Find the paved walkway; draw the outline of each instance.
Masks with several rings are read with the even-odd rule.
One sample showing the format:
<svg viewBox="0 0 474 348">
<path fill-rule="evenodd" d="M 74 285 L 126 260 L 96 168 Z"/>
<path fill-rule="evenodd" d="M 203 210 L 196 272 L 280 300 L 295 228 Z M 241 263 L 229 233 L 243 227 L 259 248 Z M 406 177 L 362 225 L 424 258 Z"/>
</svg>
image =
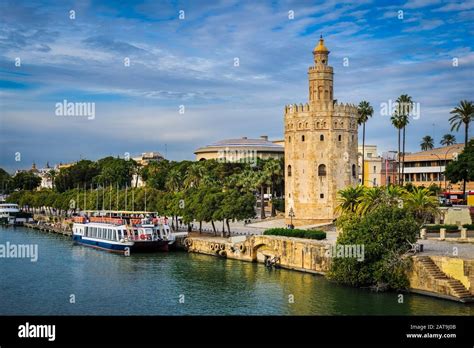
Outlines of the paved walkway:
<svg viewBox="0 0 474 348">
<path fill-rule="evenodd" d="M 441 241 L 430 239 L 426 240 L 419 240 L 418 242 L 424 245 L 424 251 L 419 255 L 434 255 L 456 257 L 455 252 L 457 252 L 457 256 L 460 257 L 470 259 L 474 259 L 474 243 L 462 243 L 451 241 Z M 232 222 L 231 221 L 230 226 L 233 236 L 240 235 L 257 235 L 262 234 L 266 229 L 275 228 L 286 227 L 286 225 L 283 218 L 270 218 L 262 221 L 255 221 L 249 224 L 244 224 L 244 221 Z M 337 236 L 335 230 L 331 231 L 328 231 L 326 241 L 333 244 L 336 242 Z M 203 223 L 204 235 L 214 236 L 211 223 Z M 215 222 L 218 237 L 220 236 L 222 229 L 222 222 Z M 301 226 L 301 228 L 311 228 L 318 227 L 318 225 L 313 225 L 309 226 Z M 199 224 L 194 223 L 194 229 L 198 228 Z"/>
<path fill-rule="evenodd" d="M 427 255 L 425 256 L 433 255 L 442 256 L 457 257 L 469 259 L 474 259 L 474 243 L 463 243 L 448 241 L 442 241 L 427 239 L 429 240 L 419 240 L 418 243 L 423 244 L 424 251 L 419 255 Z"/>
</svg>

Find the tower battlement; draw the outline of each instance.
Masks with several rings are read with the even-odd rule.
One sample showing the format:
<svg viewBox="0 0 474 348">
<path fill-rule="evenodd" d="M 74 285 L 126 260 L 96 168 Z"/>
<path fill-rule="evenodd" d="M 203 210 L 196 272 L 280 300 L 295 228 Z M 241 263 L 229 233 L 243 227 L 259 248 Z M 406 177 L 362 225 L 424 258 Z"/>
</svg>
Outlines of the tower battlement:
<svg viewBox="0 0 474 348">
<path fill-rule="evenodd" d="M 307 116 L 306 113 L 311 112 L 325 112 L 329 111 L 335 114 L 346 114 L 352 117 L 357 117 L 357 106 L 353 104 L 349 103 L 335 103 L 331 101 L 322 101 L 322 102 L 310 104 L 309 103 L 301 104 L 291 104 L 285 105 L 284 112 L 286 117 L 298 117 L 301 113 L 305 114 L 302 116 Z"/>
</svg>

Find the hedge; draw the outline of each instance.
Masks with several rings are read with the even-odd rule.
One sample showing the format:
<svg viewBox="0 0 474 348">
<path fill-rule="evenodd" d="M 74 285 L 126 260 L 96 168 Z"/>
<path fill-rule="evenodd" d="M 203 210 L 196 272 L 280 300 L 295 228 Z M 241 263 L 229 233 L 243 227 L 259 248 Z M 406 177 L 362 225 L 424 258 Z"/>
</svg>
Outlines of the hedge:
<svg viewBox="0 0 474 348">
<path fill-rule="evenodd" d="M 446 230 L 446 232 L 455 232 L 459 231 L 459 226 L 455 225 L 451 225 L 445 224 L 446 225 L 441 224 L 437 224 L 435 225 L 426 225 L 422 227 L 425 228 L 426 228 L 427 232 L 439 232 L 441 228 L 445 228 Z"/>
<path fill-rule="evenodd" d="M 326 232 L 318 230 L 306 230 L 296 229 L 276 228 L 265 230 L 264 235 L 271 235 L 291 237 L 312 239 L 321 240 L 326 238 Z"/>
<path fill-rule="evenodd" d="M 473 231 L 474 229 L 474 224 L 465 224 L 462 226 L 468 230 Z"/>
</svg>

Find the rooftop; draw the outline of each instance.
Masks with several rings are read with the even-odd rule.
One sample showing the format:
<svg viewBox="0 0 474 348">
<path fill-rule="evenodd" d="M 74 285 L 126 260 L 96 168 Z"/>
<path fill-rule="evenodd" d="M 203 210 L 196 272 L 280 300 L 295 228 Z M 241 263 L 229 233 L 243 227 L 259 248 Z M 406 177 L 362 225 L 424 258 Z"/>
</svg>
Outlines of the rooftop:
<svg viewBox="0 0 474 348">
<path fill-rule="evenodd" d="M 464 148 L 464 144 L 455 144 L 453 145 L 436 148 L 430 150 L 417 152 L 408 154 L 405 155 L 405 162 L 422 161 L 433 161 L 441 159 L 442 160 L 452 160 L 454 153 L 460 154 Z"/>
<path fill-rule="evenodd" d="M 250 139 L 246 137 L 235 139 L 226 139 L 215 142 L 203 147 L 196 149 L 195 153 L 205 152 L 212 151 L 216 151 L 223 148 L 251 148 L 263 151 L 284 152 L 284 146 L 280 145 L 268 140 L 268 136 L 261 136 L 260 138 L 254 139 Z"/>
</svg>

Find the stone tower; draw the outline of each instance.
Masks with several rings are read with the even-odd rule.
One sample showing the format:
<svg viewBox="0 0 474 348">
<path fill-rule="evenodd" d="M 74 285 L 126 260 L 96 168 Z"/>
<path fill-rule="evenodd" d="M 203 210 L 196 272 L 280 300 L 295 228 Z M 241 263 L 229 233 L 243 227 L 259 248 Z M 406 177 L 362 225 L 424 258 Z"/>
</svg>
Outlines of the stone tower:
<svg viewBox="0 0 474 348">
<path fill-rule="evenodd" d="M 293 224 L 301 225 L 331 222 L 335 217 L 334 211 L 337 205 L 337 191 L 350 185 L 357 186 L 358 178 L 358 136 L 357 109 L 355 105 L 338 103 L 333 98 L 333 68 L 328 65 L 329 51 L 325 46 L 322 35 L 318 44 L 313 51 L 314 61 L 314 66 L 309 67 L 308 73 L 309 85 L 309 102 L 305 104 L 294 104 L 285 106 L 285 114 L 284 118 L 285 128 L 285 205 L 286 223 L 290 223 L 289 213 L 291 208 L 294 214 Z"/>
</svg>

